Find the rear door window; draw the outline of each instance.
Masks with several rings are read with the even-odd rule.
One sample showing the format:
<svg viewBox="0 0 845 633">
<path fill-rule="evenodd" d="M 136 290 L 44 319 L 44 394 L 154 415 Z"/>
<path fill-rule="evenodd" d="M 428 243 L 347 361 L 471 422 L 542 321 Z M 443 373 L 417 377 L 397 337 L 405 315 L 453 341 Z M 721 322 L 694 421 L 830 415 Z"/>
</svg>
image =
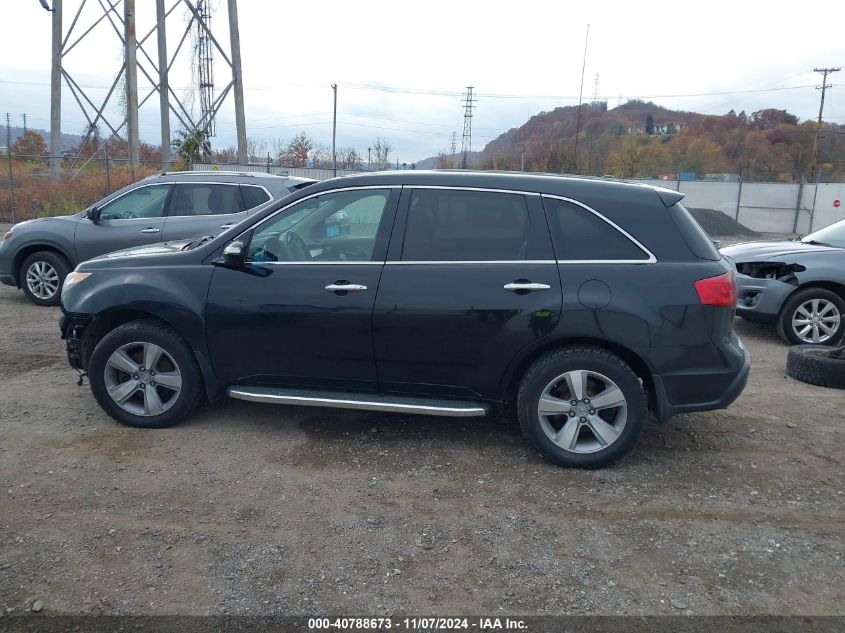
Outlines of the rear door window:
<svg viewBox="0 0 845 633">
<path fill-rule="evenodd" d="M 651 257 L 647 251 L 603 217 L 574 202 L 544 196 L 543 201 L 551 231 L 556 254 L 559 261 L 587 261 L 596 262 L 611 261 L 630 262 L 650 261 Z"/>
<path fill-rule="evenodd" d="M 170 203 L 169 216 L 194 216 L 234 214 L 245 210 L 243 200 L 240 194 L 239 186 L 234 184 L 191 183 L 189 184 L 177 184 Z"/>
<path fill-rule="evenodd" d="M 518 194 L 451 189 L 414 189 L 410 197 L 402 257 L 406 261 L 505 261 L 526 259 L 530 228 L 529 214 L 524 196 Z"/>
</svg>

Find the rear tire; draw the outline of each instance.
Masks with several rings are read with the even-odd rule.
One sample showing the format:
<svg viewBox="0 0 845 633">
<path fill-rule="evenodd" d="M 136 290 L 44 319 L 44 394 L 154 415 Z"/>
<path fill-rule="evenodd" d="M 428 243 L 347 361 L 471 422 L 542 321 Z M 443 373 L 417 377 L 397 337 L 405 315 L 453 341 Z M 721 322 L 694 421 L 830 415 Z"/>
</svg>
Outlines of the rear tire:
<svg viewBox="0 0 845 633">
<path fill-rule="evenodd" d="M 92 392 L 98 403 L 112 418 L 125 425 L 146 428 L 163 428 L 178 424 L 201 402 L 203 394 L 201 373 L 191 349 L 177 332 L 161 322 L 150 319 L 130 322 L 111 331 L 96 345 L 87 368 Z"/>
<path fill-rule="evenodd" d="M 571 346 L 547 353 L 532 364 L 521 381 L 518 393 L 518 415 L 523 432 L 541 455 L 557 464 L 568 467 L 599 468 L 618 460 L 631 450 L 641 433 L 647 413 L 646 395 L 638 377 L 624 361 L 614 354 L 593 346 Z"/>
<path fill-rule="evenodd" d="M 845 333 L 845 300 L 837 294 L 823 288 L 811 287 L 795 292 L 783 305 L 778 320 L 778 331 L 783 340 L 792 345 L 819 344 L 834 347 L 842 338 Z M 819 340 L 813 341 L 813 334 L 818 332 Z M 833 332 L 829 333 L 824 328 L 832 328 Z M 816 314 L 820 315 L 816 322 L 813 318 Z"/>
<path fill-rule="evenodd" d="M 70 271 L 70 265 L 62 255 L 52 251 L 40 251 L 27 256 L 23 261 L 19 270 L 19 282 L 26 297 L 33 303 L 40 306 L 59 306 L 61 297 L 61 288 L 65 278 Z"/>
</svg>

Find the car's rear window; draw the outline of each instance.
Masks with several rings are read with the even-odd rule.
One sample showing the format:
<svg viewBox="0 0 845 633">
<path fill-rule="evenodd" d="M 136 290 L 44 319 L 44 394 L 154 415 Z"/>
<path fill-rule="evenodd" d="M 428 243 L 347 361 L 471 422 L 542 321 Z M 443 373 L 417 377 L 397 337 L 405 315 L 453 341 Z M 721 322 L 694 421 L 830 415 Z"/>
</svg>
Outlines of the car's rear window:
<svg viewBox="0 0 845 633">
<path fill-rule="evenodd" d="M 721 255 L 716 248 L 712 240 L 682 204 L 677 203 L 668 209 L 669 214 L 690 250 L 697 258 L 716 261 L 721 260 Z"/>
</svg>

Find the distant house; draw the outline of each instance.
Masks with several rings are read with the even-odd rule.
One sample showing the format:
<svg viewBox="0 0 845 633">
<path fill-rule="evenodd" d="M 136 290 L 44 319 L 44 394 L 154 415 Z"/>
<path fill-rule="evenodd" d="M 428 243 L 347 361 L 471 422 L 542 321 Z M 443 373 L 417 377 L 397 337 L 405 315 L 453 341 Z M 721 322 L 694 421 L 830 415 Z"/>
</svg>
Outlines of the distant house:
<svg viewBox="0 0 845 633">
<path fill-rule="evenodd" d="M 662 125 L 655 124 L 652 136 L 663 136 L 676 134 L 681 128 L 685 127 L 685 124 L 680 122 L 670 122 Z M 646 134 L 646 130 L 644 126 L 642 127 L 628 127 L 626 131 L 627 134 Z"/>
</svg>

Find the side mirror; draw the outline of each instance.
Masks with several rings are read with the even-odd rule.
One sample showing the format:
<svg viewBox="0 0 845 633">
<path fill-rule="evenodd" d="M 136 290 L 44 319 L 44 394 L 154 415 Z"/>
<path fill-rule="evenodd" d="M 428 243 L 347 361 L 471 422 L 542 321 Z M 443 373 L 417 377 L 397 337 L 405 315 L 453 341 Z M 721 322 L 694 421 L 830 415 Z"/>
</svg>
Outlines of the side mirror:
<svg viewBox="0 0 845 633">
<path fill-rule="evenodd" d="M 244 262 L 244 244 L 240 241 L 235 241 L 230 243 L 224 248 L 221 259 L 222 263 L 232 266 L 243 266 Z"/>
<path fill-rule="evenodd" d="M 97 207 L 92 207 L 94 208 L 89 209 L 87 213 L 87 217 L 95 224 L 99 223 L 101 216 L 101 209 Z"/>
<path fill-rule="evenodd" d="M 720 249 L 722 245 L 722 241 L 720 240 L 713 240 L 713 243 L 716 248 L 716 249 Z"/>
</svg>

